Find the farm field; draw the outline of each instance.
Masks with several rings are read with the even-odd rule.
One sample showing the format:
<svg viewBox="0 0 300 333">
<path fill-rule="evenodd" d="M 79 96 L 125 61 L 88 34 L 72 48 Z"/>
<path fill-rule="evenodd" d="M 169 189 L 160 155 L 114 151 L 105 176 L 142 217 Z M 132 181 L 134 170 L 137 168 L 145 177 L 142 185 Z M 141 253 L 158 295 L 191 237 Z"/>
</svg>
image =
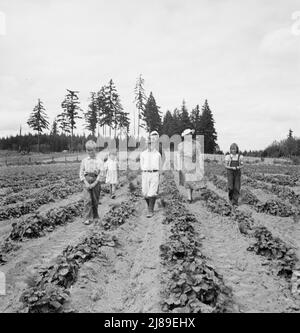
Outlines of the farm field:
<svg viewBox="0 0 300 333">
<path fill-rule="evenodd" d="M 6 274 L 6 296 L 0 296 L 0 312 L 173 312 L 177 313 L 198 312 L 300 312 L 300 167 L 281 165 L 246 165 L 242 179 L 241 205 L 235 210 L 228 203 L 226 189 L 226 174 L 222 165 L 212 162 L 205 164 L 206 188 L 194 193 L 194 203 L 187 204 L 184 187 L 178 185 L 178 174 L 174 171 L 165 171 L 161 177 L 160 196 L 156 206 L 155 216 L 150 219 L 146 219 L 146 206 L 141 194 L 141 176 L 139 171 L 122 171 L 115 199 L 109 198 L 108 189 L 104 184 L 98 209 L 101 220 L 99 224 L 87 226 L 83 224 L 81 186 L 78 179 L 79 163 L 64 163 L 0 167 L 0 271 Z"/>
</svg>

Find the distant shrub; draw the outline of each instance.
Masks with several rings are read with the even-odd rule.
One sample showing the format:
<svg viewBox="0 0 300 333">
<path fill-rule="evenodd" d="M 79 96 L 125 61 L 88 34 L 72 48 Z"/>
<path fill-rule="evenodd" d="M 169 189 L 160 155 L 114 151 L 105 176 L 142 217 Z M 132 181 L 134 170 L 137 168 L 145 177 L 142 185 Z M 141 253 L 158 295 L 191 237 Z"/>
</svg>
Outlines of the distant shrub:
<svg viewBox="0 0 300 333">
<path fill-rule="evenodd" d="M 292 164 L 296 165 L 300 165 L 300 157 L 299 156 L 295 156 L 291 158 L 292 162 Z"/>
</svg>

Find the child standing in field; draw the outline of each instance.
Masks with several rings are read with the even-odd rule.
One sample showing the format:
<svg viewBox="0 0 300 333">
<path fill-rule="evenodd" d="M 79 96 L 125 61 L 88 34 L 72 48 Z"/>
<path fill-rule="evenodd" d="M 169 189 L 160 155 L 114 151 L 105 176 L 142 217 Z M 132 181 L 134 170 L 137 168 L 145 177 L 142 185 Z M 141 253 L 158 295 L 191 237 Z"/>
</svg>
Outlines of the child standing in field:
<svg viewBox="0 0 300 333">
<path fill-rule="evenodd" d="M 100 194 L 101 187 L 100 182 L 104 172 L 104 168 L 103 164 L 101 160 L 96 158 L 96 143 L 90 139 L 85 145 L 88 156 L 82 160 L 80 168 L 79 176 L 81 181 L 84 185 L 84 215 L 85 219 L 84 223 L 88 225 L 92 223 L 93 221 L 97 221 L 99 217 L 98 212 L 98 206 Z"/>
<path fill-rule="evenodd" d="M 225 168 L 227 169 L 228 187 L 228 193 L 229 199 L 233 206 L 238 206 L 238 201 L 240 193 L 241 183 L 241 169 L 244 167 L 243 162 L 243 155 L 240 154 L 238 146 L 235 142 L 230 147 L 230 154 L 225 155 Z"/>
<path fill-rule="evenodd" d="M 112 199 L 113 199 L 115 198 L 115 194 L 116 188 L 118 181 L 118 164 L 117 155 L 115 151 L 111 151 L 109 154 L 107 161 L 105 162 L 106 178 L 106 183 L 110 185 L 110 194 Z"/>
</svg>

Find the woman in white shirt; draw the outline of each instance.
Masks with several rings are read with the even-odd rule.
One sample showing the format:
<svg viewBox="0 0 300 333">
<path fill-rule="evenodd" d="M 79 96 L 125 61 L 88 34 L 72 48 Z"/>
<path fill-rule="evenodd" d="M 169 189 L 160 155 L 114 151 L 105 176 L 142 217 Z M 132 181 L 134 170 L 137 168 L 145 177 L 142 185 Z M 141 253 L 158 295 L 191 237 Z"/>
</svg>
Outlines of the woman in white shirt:
<svg viewBox="0 0 300 333">
<path fill-rule="evenodd" d="M 244 166 L 243 161 L 243 155 L 240 154 L 238 145 L 236 143 L 232 143 L 230 147 L 230 154 L 225 155 L 225 168 L 227 169 L 228 187 L 228 193 L 229 199 L 231 203 L 234 207 L 238 205 L 238 201 L 240 193 L 241 183 L 241 170 Z"/>
<path fill-rule="evenodd" d="M 180 185 L 184 185 L 187 190 L 188 202 L 192 204 L 192 196 L 193 190 L 197 190 L 204 187 L 204 162 L 203 155 L 201 152 L 201 148 L 200 143 L 192 138 L 192 134 L 194 134 L 194 130 L 190 129 L 185 129 L 181 135 L 184 140 L 178 144 L 177 161 L 177 168 L 180 173 Z"/>
</svg>

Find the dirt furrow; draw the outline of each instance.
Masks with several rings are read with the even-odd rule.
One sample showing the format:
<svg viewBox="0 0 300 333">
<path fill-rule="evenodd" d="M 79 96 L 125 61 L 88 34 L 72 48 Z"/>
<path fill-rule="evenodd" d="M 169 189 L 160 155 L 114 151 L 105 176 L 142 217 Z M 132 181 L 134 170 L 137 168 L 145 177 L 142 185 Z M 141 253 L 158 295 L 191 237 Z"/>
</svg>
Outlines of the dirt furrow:
<svg viewBox="0 0 300 333">
<path fill-rule="evenodd" d="M 80 312 L 107 312 L 160 312 L 160 286 L 161 277 L 160 256 L 159 247 L 163 240 L 166 234 L 166 226 L 162 226 L 163 216 L 163 210 L 157 207 L 155 217 L 148 219 L 146 217 L 145 203 L 140 201 L 137 207 L 137 215 L 131 218 L 123 225 L 108 233 L 117 237 L 119 244 L 118 248 L 102 248 L 106 256 L 106 260 L 100 259 L 95 259 L 84 265 L 81 269 L 78 281 L 73 287 L 71 291 L 71 306 Z"/>
<path fill-rule="evenodd" d="M 228 218 L 213 214 L 208 211 L 205 206 L 200 200 L 200 195 L 195 193 L 195 202 L 187 206 L 190 211 L 196 216 L 200 223 L 194 226 L 198 233 L 202 235 L 201 238 L 203 253 L 208 257 L 216 268 L 223 276 L 225 284 L 232 287 L 234 302 L 238 305 L 241 312 L 295 312 L 300 307 L 291 299 L 289 290 L 285 281 L 273 275 L 270 271 L 267 260 L 246 250 L 251 243 L 251 239 L 247 237 L 242 236 L 236 223 Z M 179 186 L 180 192 L 184 195 L 184 189 Z"/>
<path fill-rule="evenodd" d="M 1 271 L 5 273 L 6 275 L 7 286 L 6 295 L 0 298 L 0 312 L 14 312 L 19 311 L 21 304 L 19 301 L 19 297 L 24 289 L 30 281 L 30 277 L 34 275 L 35 271 L 42 266 L 45 266 L 59 255 L 65 247 L 71 244 L 77 243 L 79 239 L 83 237 L 93 226 L 87 226 L 82 223 L 83 219 L 81 217 L 74 220 L 75 221 L 55 230 L 44 237 L 23 242 L 23 247 L 14 254 L 14 258 L 5 265 L 1 266 Z M 123 188 L 118 191 L 117 197 L 113 201 L 107 197 L 103 197 L 101 205 L 98 207 L 100 216 L 103 216 L 114 204 L 123 202 L 126 197 L 127 189 Z"/>
</svg>

